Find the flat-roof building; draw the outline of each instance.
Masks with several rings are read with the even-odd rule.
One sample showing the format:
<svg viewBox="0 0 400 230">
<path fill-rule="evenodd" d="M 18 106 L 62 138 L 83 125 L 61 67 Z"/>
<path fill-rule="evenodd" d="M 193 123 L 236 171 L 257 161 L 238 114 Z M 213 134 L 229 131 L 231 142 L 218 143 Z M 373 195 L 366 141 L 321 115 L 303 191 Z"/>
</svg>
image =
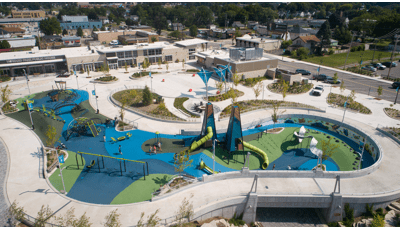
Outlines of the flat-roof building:
<svg viewBox="0 0 400 230">
<path fill-rule="evenodd" d="M 257 48 L 261 48 L 264 50 L 275 50 L 279 48 L 281 44 L 281 40 L 265 38 L 266 37 L 258 37 L 254 36 L 244 35 L 244 36 L 236 38 L 236 46 L 239 47 L 250 48 L 254 47 Z"/>
<path fill-rule="evenodd" d="M 44 18 L 46 15 L 45 11 L 41 10 L 26 10 L 20 11 L 12 10 L 11 13 L 13 18 Z"/>
</svg>

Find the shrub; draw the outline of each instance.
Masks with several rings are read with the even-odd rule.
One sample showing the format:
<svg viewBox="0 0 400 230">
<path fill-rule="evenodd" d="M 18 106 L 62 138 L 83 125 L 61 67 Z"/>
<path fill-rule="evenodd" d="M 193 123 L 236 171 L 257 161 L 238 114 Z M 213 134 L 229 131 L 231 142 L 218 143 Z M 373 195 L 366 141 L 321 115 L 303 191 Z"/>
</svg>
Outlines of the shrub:
<svg viewBox="0 0 400 230">
<path fill-rule="evenodd" d="M 354 222 L 354 209 L 351 209 L 349 204 L 347 204 L 349 203 L 345 204 L 345 217 L 343 219 L 343 224 L 347 227 L 352 227 L 352 225 Z"/>
<path fill-rule="evenodd" d="M 371 223 L 370 227 L 385 227 L 385 221 L 384 217 L 378 214 L 374 215 L 374 218 L 372 222 Z"/>
<path fill-rule="evenodd" d="M 329 52 L 329 55 L 333 55 L 334 53 L 333 49 L 332 51 L 331 49 Z"/>
<path fill-rule="evenodd" d="M 340 227 L 338 222 L 330 222 L 332 223 L 328 223 L 328 227 Z"/>
<path fill-rule="evenodd" d="M 374 216 L 373 207 L 373 203 L 370 207 L 368 203 L 367 202 L 366 207 L 366 212 L 364 214 L 365 217 L 372 217 Z"/>
<path fill-rule="evenodd" d="M 246 222 L 242 220 L 243 216 L 243 213 L 237 217 L 236 214 L 236 213 L 235 211 L 233 218 L 232 217 L 229 221 L 229 223 L 234 225 L 235 226 L 243 226 L 245 223 Z"/>
<path fill-rule="evenodd" d="M 149 88 L 147 87 L 149 86 L 145 86 L 145 88 L 143 92 L 143 104 L 146 106 L 150 105 L 151 103 L 152 105 L 152 95 Z"/>
<path fill-rule="evenodd" d="M 383 209 L 381 208 L 379 208 L 376 210 L 376 214 L 380 215 L 384 217 L 385 216 L 383 212 Z"/>
</svg>

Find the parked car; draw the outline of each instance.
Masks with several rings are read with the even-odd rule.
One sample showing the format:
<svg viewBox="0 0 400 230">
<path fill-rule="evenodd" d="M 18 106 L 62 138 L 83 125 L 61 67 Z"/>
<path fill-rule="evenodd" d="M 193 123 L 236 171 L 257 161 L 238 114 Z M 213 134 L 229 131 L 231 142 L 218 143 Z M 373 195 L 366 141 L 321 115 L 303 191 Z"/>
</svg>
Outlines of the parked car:
<svg viewBox="0 0 400 230">
<path fill-rule="evenodd" d="M 324 74 L 319 74 L 321 75 L 314 76 L 313 79 L 319 81 L 325 81 L 326 78 L 328 77 L 330 77 Z"/>
<path fill-rule="evenodd" d="M 385 66 L 380 63 L 376 63 L 372 65 L 374 67 L 378 69 L 378 70 L 382 70 L 386 69 L 386 66 Z"/>
<path fill-rule="evenodd" d="M 392 87 L 396 89 L 399 87 L 400 87 L 400 82 L 394 82 L 393 84 L 392 82 Z"/>
<path fill-rule="evenodd" d="M 66 72 L 62 73 L 56 77 L 69 77 L 70 75 L 70 73 L 69 72 Z"/>
<path fill-rule="evenodd" d="M 303 75 L 311 75 L 311 72 L 306 70 L 300 69 L 296 69 L 296 73 L 301 73 Z"/>
<path fill-rule="evenodd" d="M 372 66 L 365 66 L 360 69 L 363 69 L 369 71 L 375 72 L 378 70 Z"/>
<path fill-rule="evenodd" d="M 381 64 L 389 68 L 391 63 L 392 62 L 384 62 Z M 397 67 L 397 63 L 393 62 L 392 63 L 392 67 Z"/>
<path fill-rule="evenodd" d="M 321 85 L 317 86 L 312 90 L 311 95 L 316 96 L 321 96 L 324 90 L 323 86 L 319 86 Z"/>
<path fill-rule="evenodd" d="M 335 84 L 335 82 L 333 78 L 329 76 L 323 81 L 326 83 Z M 340 84 L 341 82 L 338 78 L 336 81 L 336 84 Z"/>
</svg>

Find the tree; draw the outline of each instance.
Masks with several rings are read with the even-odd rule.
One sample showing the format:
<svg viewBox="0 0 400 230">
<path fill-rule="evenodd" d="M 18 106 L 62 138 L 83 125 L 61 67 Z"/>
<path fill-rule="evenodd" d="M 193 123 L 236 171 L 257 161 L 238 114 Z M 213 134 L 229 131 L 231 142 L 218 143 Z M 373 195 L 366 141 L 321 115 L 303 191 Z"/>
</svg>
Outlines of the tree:
<svg viewBox="0 0 400 230">
<path fill-rule="evenodd" d="M 0 49 L 7 49 L 11 48 L 11 46 L 7 40 L 2 40 L 0 43 Z"/>
<path fill-rule="evenodd" d="M 232 88 L 227 92 L 232 101 L 233 106 L 236 102 L 238 95 L 236 94 L 234 89 Z"/>
<path fill-rule="evenodd" d="M 3 106 L 7 108 L 4 109 L 8 109 L 9 103 L 7 103 L 9 100 L 10 96 L 12 92 L 9 88 L 9 85 L 4 86 L 6 87 L 0 87 L 0 96 L 1 100 L 5 105 Z"/>
<path fill-rule="evenodd" d="M 157 34 L 161 35 L 161 31 L 168 28 L 168 24 L 167 19 L 166 17 L 161 15 L 158 15 L 154 17 L 153 26 L 156 30 Z"/>
<path fill-rule="evenodd" d="M 378 214 L 374 214 L 374 216 L 373 220 L 370 225 L 370 227 L 385 227 L 385 220 L 384 216 L 382 216 Z"/>
<path fill-rule="evenodd" d="M 352 101 L 354 101 L 356 98 L 355 94 L 356 94 L 355 90 L 352 90 L 349 97 L 351 100 Z"/>
<path fill-rule="evenodd" d="M 293 55 L 297 55 L 297 56 L 300 60 L 305 59 L 307 58 L 309 53 L 310 53 L 310 50 L 309 49 L 305 47 L 300 47 L 302 48 L 297 49 L 296 53 L 295 51 Z"/>
<path fill-rule="evenodd" d="M 241 79 L 237 73 L 237 71 L 236 69 L 235 74 L 233 74 L 232 79 L 233 83 L 236 87 L 237 90 L 238 83 L 239 84 Z"/>
<path fill-rule="evenodd" d="M 179 175 L 188 167 L 192 165 L 193 160 L 189 158 L 190 156 L 189 152 L 188 150 L 184 150 L 178 153 L 175 153 L 174 157 L 174 161 L 175 171 L 179 173 Z"/>
<path fill-rule="evenodd" d="M 333 79 L 333 83 L 336 84 L 338 80 L 338 74 L 336 73 L 334 73 Z"/>
<path fill-rule="evenodd" d="M 18 206 L 18 202 L 14 201 L 9 208 L 7 212 L 7 217 L 10 221 L 11 226 L 15 227 L 16 226 L 18 221 L 20 221 L 22 222 L 25 218 L 24 208 Z"/>
<path fill-rule="evenodd" d="M 68 35 L 68 33 L 66 29 L 64 29 L 62 33 L 62 35 Z"/>
<path fill-rule="evenodd" d="M 61 226 L 68 227 L 89 227 L 93 224 L 89 221 L 90 218 L 86 216 L 86 211 L 79 219 L 75 218 L 74 210 L 75 211 L 74 207 L 72 207 L 66 212 L 65 216 L 63 216 L 55 217 L 56 223 Z"/>
<path fill-rule="evenodd" d="M 143 91 L 143 104 L 146 106 L 150 105 L 151 103 L 152 105 L 152 92 L 151 94 L 150 90 L 147 85 L 146 85 Z"/>
<path fill-rule="evenodd" d="M 96 26 L 95 25 L 93 28 L 93 32 L 99 31 L 98 30 Z"/>
<path fill-rule="evenodd" d="M 381 96 L 382 94 L 383 89 L 382 86 L 379 86 L 377 89 L 378 96 Z"/>
<path fill-rule="evenodd" d="M 162 64 L 161 58 L 158 58 L 158 62 L 159 68 L 161 68 L 161 64 Z"/>
<path fill-rule="evenodd" d="M 40 30 L 46 35 L 60 34 L 62 31 L 60 26 L 60 22 L 58 21 L 56 17 L 50 17 L 52 18 L 47 18 L 40 21 Z"/>
<path fill-rule="evenodd" d="M 216 89 L 217 87 L 218 91 L 222 92 L 223 87 L 223 83 L 220 81 L 215 81 Z"/>
<path fill-rule="evenodd" d="M 125 67 L 124 65 L 125 71 L 126 72 L 128 72 L 128 67 L 126 61 L 125 63 Z"/>
<path fill-rule="evenodd" d="M 121 102 L 120 110 L 119 111 L 119 115 L 121 119 L 121 123 L 123 127 L 124 123 L 124 121 L 123 123 L 125 113 L 125 109 L 129 101 L 128 97 L 126 95 L 122 97 L 120 102 Z"/>
<path fill-rule="evenodd" d="M 289 87 L 288 83 L 286 81 L 282 80 L 282 90 L 283 102 L 287 94 L 287 91 Z"/>
<path fill-rule="evenodd" d="M 150 64 L 148 58 L 145 58 L 142 64 L 143 69 L 145 69 L 150 66 Z"/>
<path fill-rule="evenodd" d="M 342 79 L 340 87 L 341 94 L 343 94 L 343 93 L 345 89 L 344 81 Z"/>
<path fill-rule="evenodd" d="M 281 46 L 284 50 L 285 49 L 291 45 L 292 45 L 292 40 L 287 40 L 289 41 L 282 41 Z"/>
<path fill-rule="evenodd" d="M 77 30 L 77 36 L 83 37 L 83 32 L 81 27 L 80 26 Z"/>
<path fill-rule="evenodd" d="M 100 30 L 102 31 L 106 31 L 105 26 L 102 26 Z"/>
<path fill-rule="evenodd" d="M 272 104 L 273 108 L 273 112 L 271 116 L 272 119 L 274 123 L 273 129 L 275 128 L 275 124 L 278 122 L 279 116 L 283 114 L 283 113 L 287 111 L 286 110 L 279 112 L 279 108 L 282 102 L 275 101 L 277 102 Z"/>
<path fill-rule="evenodd" d="M 106 62 L 106 60 L 104 64 L 102 67 L 103 67 L 102 71 L 105 75 L 109 73 L 109 66 Z"/>
<path fill-rule="evenodd" d="M 350 30 L 346 29 L 344 26 L 340 27 L 337 26 L 334 31 L 334 38 L 338 40 L 339 44 L 346 44 L 350 42 L 352 37 Z"/>
<path fill-rule="evenodd" d="M 263 83 L 260 81 L 254 85 L 253 88 L 252 88 L 256 98 L 256 101 L 261 92 L 263 88 Z"/>
<path fill-rule="evenodd" d="M 192 193 L 189 199 L 186 199 L 186 197 L 183 199 L 181 205 L 180 205 L 178 210 L 176 213 L 176 217 L 177 225 L 178 227 L 182 227 L 183 221 L 183 219 L 187 219 L 189 223 L 191 221 L 189 220 L 193 217 L 194 213 L 193 203 L 191 202 L 189 202 L 191 198 L 193 198 L 194 195 Z"/>
<path fill-rule="evenodd" d="M 149 216 L 147 216 L 148 219 L 146 224 L 144 224 L 144 222 L 143 218 L 145 214 L 143 211 L 141 214 L 141 216 L 137 224 L 137 227 L 154 227 L 159 223 L 161 219 L 157 216 L 157 214 L 159 211 L 159 209 L 157 209 L 154 213 Z"/>
<path fill-rule="evenodd" d="M 48 125 L 48 127 L 46 131 L 45 135 L 47 139 L 46 140 L 46 145 L 50 147 L 54 147 L 54 145 L 60 137 L 60 135 L 57 135 L 57 131 L 56 128 L 50 125 Z"/>
<path fill-rule="evenodd" d="M 116 212 L 119 210 L 117 209 L 113 210 L 105 217 L 105 219 L 104 227 L 120 227 L 121 225 L 119 218 L 120 214 Z"/>
<path fill-rule="evenodd" d="M 242 35 L 240 31 L 238 29 L 237 31 L 236 29 L 235 34 L 236 39 L 237 37 L 241 37 Z"/>
<path fill-rule="evenodd" d="M 186 60 L 182 59 L 182 68 L 185 68 L 185 61 Z"/>
<path fill-rule="evenodd" d="M 190 31 L 190 36 L 195 37 L 197 36 L 197 32 L 198 30 L 196 25 L 192 25 L 192 27 L 191 25 L 189 29 Z"/>
<path fill-rule="evenodd" d="M 34 223 L 34 227 L 45 227 L 45 224 L 52 215 L 53 213 L 51 209 L 50 209 L 48 205 L 47 205 L 46 209 L 43 204 L 42 206 L 38 213 Z"/>
<path fill-rule="evenodd" d="M 320 38 L 322 46 L 327 45 L 325 46 L 329 46 L 331 44 L 330 41 L 331 37 L 332 37 L 329 23 L 327 22 L 329 21 L 325 21 L 325 22 L 326 23 L 322 24 L 321 29 L 317 32 L 316 36 L 319 38 Z"/>
<path fill-rule="evenodd" d="M 153 36 L 154 37 L 151 37 L 152 44 L 153 43 L 157 41 L 157 38 Z"/>
<path fill-rule="evenodd" d="M 330 27 L 332 28 L 336 28 L 336 26 L 339 26 L 340 27 L 344 25 L 345 18 L 344 17 L 340 17 L 340 15 L 336 13 L 335 13 L 331 15 L 330 14 L 328 21 L 327 21 Z"/>
<path fill-rule="evenodd" d="M 180 38 L 181 34 L 180 31 L 176 30 L 172 32 L 169 34 L 169 36 L 177 38 Z"/>
<path fill-rule="evenodd" d="M 332 157 L 332 155 L 336 152 L 340 145 L 335 143 L 331 143 L 331 140 L 334 138 L 329 138 L 329 140 L 322 140 L 321 145 L 322 143 L 322 147 L 321 149 L 323 153 L 322 156 L 322 160 L 326 160 L 329 158 L 327 157 Z"/>
</svg>

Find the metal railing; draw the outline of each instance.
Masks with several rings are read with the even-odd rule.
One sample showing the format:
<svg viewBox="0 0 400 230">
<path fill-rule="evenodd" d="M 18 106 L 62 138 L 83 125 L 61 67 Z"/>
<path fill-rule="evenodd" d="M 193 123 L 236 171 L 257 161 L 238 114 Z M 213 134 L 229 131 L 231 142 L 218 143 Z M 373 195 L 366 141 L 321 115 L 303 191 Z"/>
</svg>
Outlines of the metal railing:
<svg viewBox="0 0 400 230">
<path fill-rule="evenodd" d="M 326 112 L 326 108 L 320 108 L 313 106 L 308 105 L 294 102 L 283 102 L 288 106 L 283 106 L 279 108 L 282 109 L 304 109 L 309 111 L 313 111 Z M 266 104 L 262 105 L 251 107 L 246 108 L 241 110 L 241 116 L 245 115 L 245 113 L 253 111 L 261 110 L 266 109 L 271 109 L 273 108 L 272 104 Z M 230 116 L 230 114 L 222 115 L 222 112 L 219 117 L 219 121 L 220 120 L 231 117 Z"/>
<path fill-rule="evenodd" d="M 126 105 L 126 110 L 130 110 L 131 111 L 150 118 L 153 118 L 166 121 L 185 122 L 189 122 L 185 120 L 177 117 L 171 117 L 160 115 L 155 114 L 143 111 L 133 107 L 127 106 Z M 113 97 L 114 94 L 120 91 L 131 89 L 143 89 L 146 87 L 142 86 L 132 85 L 134 86 L 126 86 L 123 88 L 118 88 L 114 90 L 111 91 L 109 95 L 110 100 L 115 104 L 120 107 L 123 105 L 117 100 Z M 154 93 L 154 90 L 152 90 L 152 93 Z"/>
</svg>

